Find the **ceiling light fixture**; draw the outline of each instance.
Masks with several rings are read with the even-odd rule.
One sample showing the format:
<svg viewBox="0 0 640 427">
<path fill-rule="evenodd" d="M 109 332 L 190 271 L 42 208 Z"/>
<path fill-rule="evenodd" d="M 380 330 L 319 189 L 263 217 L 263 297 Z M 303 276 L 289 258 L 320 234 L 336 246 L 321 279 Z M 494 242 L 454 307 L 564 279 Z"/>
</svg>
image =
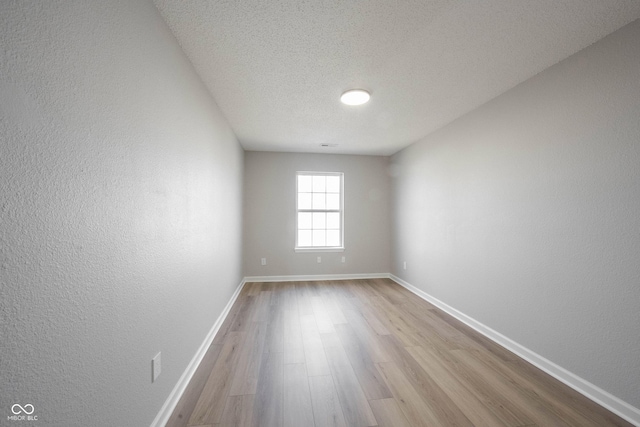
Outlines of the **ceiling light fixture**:
<svg viewBox="0 0 640 427">
<path fill-rule="evenodd" d="M 340 99 L 342 103 L 353 106 L 357 105 L 361 105 L 369 101 L 371 95 L 367 91 L 360 89 L 354 89 L 346 91 L 342 94 Z"/>
</svg>

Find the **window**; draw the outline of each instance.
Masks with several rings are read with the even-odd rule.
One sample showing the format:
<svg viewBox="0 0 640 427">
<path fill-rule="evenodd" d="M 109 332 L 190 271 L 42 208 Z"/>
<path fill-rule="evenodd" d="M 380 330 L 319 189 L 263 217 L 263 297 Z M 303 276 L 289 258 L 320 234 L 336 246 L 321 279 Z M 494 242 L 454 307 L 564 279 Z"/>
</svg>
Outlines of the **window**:
<svg viewBox="0 0 640 427">
<path fill-rule="evenodd" d="M 297 188 L 296 193 L 296 251 L 302 251 L 343 250 L 343 174 L 332 172 L 297 172 L 296 177 Z"/>
</svg>

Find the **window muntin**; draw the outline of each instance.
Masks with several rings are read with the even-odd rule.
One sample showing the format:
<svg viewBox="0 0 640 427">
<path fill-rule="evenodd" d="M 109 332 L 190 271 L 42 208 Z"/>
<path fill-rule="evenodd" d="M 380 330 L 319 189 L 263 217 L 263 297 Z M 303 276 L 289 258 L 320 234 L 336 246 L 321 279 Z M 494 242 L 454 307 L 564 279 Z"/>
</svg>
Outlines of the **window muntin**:
<svg viewBox="0 0 640 427">
<path fill-rule="evenodd" d="M 343 249 L 343 174 L 334 172 L 296 172 L 296 249 L 307 249 L 311 250 L 326 249 Z"/>
</svg>

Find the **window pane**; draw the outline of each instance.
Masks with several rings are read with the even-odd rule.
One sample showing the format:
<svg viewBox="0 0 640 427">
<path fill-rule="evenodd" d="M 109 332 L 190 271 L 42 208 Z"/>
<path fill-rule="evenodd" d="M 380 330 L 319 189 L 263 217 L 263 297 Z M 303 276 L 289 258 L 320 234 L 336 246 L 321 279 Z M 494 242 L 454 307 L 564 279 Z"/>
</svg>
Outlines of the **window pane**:
<svg viewBox="0 0 640 427">
<path fill-rule="evenodd" d="M 313 176 L 313 192 L 325 192 L 326 190 L 326 177 L 324 176 Z"/>
<path fill-rule="evenodd" d="M 324 213 L 313 213 L 313 227 L 311 227 L 315 230 L 321 229 L 325 229 L 326 227 L 326 214 Z"/>
<path fill-rule="evenodd" d="M 326 190 L 327 192 L 338 193 L 340 192 L 340 177 L 338 176 L 327 176 L 326 179 Z"/>
<path fill-rule="evenodd" d="M 297 215 L 297 242 L 299 247 L 342 247 L 342 175 L 323 175 L 319 171 L 317 175 L 297 175 L 297 207 L 299 211 Z M 304 210 L 308 212 L 299 212 Z"/>
<path fill-rule="evenodd" d="M 326 233 L 326 245 L 329 246 L 340 246 L 340 234 L 339 230 L 328 230 Z"/>
<path fill-rule="evenodd" d="M 312 176 L 308 175 L 298 175 L 298 192 L 312 192 Z"/>
<path fill-rule="evenodd" d="M 311 209 L 312 205 L 312 197 L 311 193 L 299 193 L 298 196 L 298 209 Z"/>
<path fill-rule="evenodd" d="M 330 193 L 326 195 L 326 209 L 333 210 L 339 210 L 340 208 L 340 199 L 339 194 L 332 194 Z"/>
<path fill-rule="evenodd" d="M 325 193 L 313 193 L 313 209 L 326 209 L 326 205 L 325 200 L 326 196 Z"/>
<path fill-rule="evenodd" d="M 310 230 L 299 230 L 298 233 L 298 246 L 302 247 L 307 246 L 312 246 L 312 231 Z"/>
<path fill-rule="evenodd" d="M 316 247 L 319 246 L 325 246 L 326 244 L 326 231 L 324 230 L 314 230 L 312 231 L 313 235 L 313 241 L 312 246 Z"/>
<path fill-rule="evenodd" d="M 298 228 L 299 230 L 306 229 L 308 230 L 312 229 L 312 217 L 311 213 L 303 212 L 299 213 L 298 214 Z"/>
<path fill-rule="evenodd" d="M 327 213 L 326 226 L 327 229 L 340 229 L 340 214 L 338 213 Z"/>
</svg>

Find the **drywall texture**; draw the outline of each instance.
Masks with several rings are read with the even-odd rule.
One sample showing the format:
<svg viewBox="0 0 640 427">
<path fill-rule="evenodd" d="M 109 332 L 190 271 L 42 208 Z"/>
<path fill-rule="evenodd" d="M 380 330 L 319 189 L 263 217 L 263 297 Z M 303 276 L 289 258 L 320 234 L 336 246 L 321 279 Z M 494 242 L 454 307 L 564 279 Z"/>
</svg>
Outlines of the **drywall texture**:
<svg viewBox="0 0 640 427">
<path fill-rule="evenodd" d="M 640 409 L 640 286 L 640 120 L 640 22 L 635 22 L 558 64 L 394 156 L 391 161 L 397 176 L 393 181 L 394 273 L 408 282 L 630 404 Z"/>
<path fill-rule="evenodd" d="M 241 204 L 243 151 L 151 1 L 1 1 L 0 17 L 0 424 L 8 426 L 11 404 L 32 404 L 39 421 L 25 424 L 44 426 L 149 426 L 241 280 Z M 151 358 L 162 351 L 162 374 L 155 383 L 151 383 Z"/>
<path fill-rule="evenodd" d="M 338 155 L 253 152 L 247 151 L 245 155 L 244 264 L 245 276 L 385 273 L 390 270 L 390 183 L 387 157 Z M 296 171 L 344 172 L 344 252 L 320 253 L 294 253 L 295 239 L 295 197 Z M 262 257 L 267 258 L 267 265 L 262 266 L 260 262 Z M 341 262 L 341 256 L 346 257 L 346 263 Z M 323 263 L 316 263 L 319 255 Z"/>
</svg>

